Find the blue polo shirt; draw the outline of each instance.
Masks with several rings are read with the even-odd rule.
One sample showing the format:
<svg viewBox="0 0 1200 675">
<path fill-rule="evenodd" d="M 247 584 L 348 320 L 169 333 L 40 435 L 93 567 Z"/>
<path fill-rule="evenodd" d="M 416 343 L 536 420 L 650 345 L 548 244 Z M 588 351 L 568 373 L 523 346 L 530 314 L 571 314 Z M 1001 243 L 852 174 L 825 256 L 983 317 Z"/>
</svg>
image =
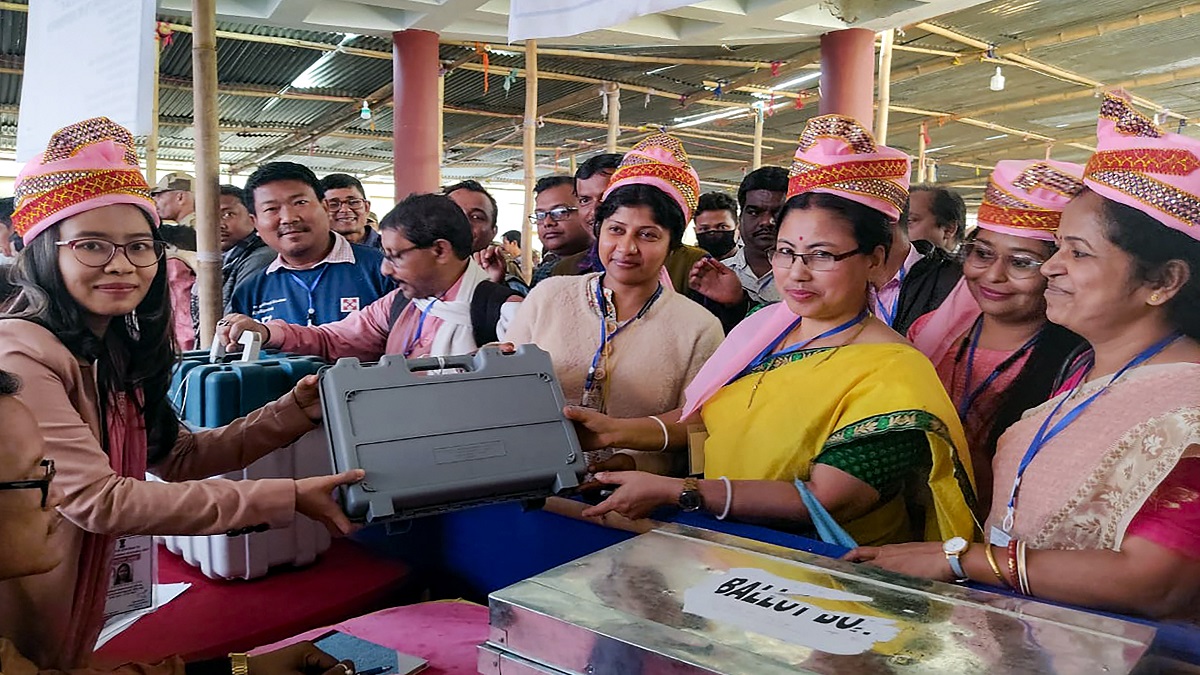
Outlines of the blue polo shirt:
<svg viewBox="0 0 1200 675">
<path fill-rule="evenodd" d="M 380 269 L 383 258 L 381 250 L 352 244 L 336 233 L 332 233 L 335 243 L 328 256 L 314 267 L 303 270 L 290 269 L 278 258 L 264 270 L 240 284 L 234 293 L 230 304 L 233 312 L 245 314 L 260 322 L 276 319 L 299 325 L 319 325 L 339 321 L 352 312 L 364 308 L 395 288 L 394 282 L 383 275 Z"/>
</svg>

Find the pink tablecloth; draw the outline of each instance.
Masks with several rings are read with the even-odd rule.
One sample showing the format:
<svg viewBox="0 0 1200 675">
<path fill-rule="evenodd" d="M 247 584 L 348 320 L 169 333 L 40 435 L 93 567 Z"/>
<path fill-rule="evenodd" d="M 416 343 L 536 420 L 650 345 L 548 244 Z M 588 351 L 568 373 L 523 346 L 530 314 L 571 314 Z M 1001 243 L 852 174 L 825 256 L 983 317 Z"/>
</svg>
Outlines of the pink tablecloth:
<svg viewBox="0 0 1200 675">
<path fill-rule="evenodd" d="M 331 626 L 306 632 L 289 639 L 257 649 L 256 654 L 299 641 L 317 637 L 333 629 L 427 660 L 430 668 L 422 672 L 429 675 L 473 675 L 477 674 L 477 647 L 488 638 L 488 609 L 480 605 L 464 602 L 429 602 L 388 609 L 366 615 Z"/>
</svg>

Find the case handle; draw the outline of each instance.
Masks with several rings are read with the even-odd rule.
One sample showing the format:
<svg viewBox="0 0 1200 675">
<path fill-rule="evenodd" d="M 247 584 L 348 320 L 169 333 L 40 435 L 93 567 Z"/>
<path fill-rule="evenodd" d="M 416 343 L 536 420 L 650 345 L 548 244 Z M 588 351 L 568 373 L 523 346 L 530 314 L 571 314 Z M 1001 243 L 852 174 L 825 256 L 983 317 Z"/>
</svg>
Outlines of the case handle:
<svg viewBox="0 0 1200 675">
<path fill-rule="evenodd" d="M 474 355 L 453 355 L 451 356 L 425 357 L 404 361 L 410 372 L 428 371 L 432 370 L 459 369 L 471 372 L 474 368 Z"/>
<path fill-rule="evenodd" d="M 238 341 L 243 347 L 239 361 L 246 362 L 259 361 L 262 344 L 262 337 L 258 332 L 246 330 L 242 333 Z M 226 356 L 226 350 L 225 343 L 220 339 L 220 332 L 214 337 L 210 351 L 210 363 L 220 363 L 224 361 Z"/>
</svg>

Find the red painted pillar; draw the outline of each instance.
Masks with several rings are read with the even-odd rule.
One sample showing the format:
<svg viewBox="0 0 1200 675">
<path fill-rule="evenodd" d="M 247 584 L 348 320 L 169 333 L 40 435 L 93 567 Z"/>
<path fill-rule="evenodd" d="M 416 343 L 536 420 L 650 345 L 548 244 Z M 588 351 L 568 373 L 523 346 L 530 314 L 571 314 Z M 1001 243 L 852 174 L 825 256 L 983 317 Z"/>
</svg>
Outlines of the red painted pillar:
<svg viewBox="0 0 1200 675">
<path fill-rule="evenodd" d="M 440 116 L 438 80 L 439 76 L 439 37 L 437 33 L 420 30 L 406 30 L 393 33 L 393 104 L 393 155 L 395 198 L 397 202 L 414 192 L 421 193 L 438 191 L 440 159 L 439 153 L 439 120 Z"/>
<path fill-rule="evenodd" d="M 873 107 L 874 89 L 874 48 L 875 32 L 865 29 L 853 28 L 827 33 L 821 37 L 821 76 L 820 80 L 821 96 L 819 108 L 821 114 L 842 114 L 856 119 L 867 129 L 873 128 L 874 111 Z"/>
</svg>

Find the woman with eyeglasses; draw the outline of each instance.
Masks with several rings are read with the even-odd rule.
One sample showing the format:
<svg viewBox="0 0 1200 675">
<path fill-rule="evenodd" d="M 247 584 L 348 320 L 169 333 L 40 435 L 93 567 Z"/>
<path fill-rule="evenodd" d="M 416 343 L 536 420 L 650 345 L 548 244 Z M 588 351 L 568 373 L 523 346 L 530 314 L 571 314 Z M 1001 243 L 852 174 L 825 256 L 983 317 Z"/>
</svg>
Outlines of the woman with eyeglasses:
<svg viewBox="0 0 1200 675">
<path fill-rule="evenodd" d="M 62 516 L 56 508 L 61 500 L 55 463 L 43 455 L 45 447 L 40 438 L 37 419 L 31 410 L 15 396 L 20 391 L 20 382 L 10 373 L 0 370 L 0 421 L 7 433 L 0 435 L 0 582 L 47 573 L 64 564 L 62 548 L 56 545 L 54 538 L 62 523 Z M 157 664 L 129 664 L 110 671 L 86 670 L 91 675 L 104 673 L 136 675 L 232 675 L 233 660 L 245 659 L 248 675 L 291 675 L 313 671 L 333 675 L 343 672 L 334 658 L 306 642 L 252 657 L 241 655 L 185 664 L 176 657 Z M 8 675 L 50 675 L 51 671 L 44 671 L 24 657 L 0 630 L 0 671 Z M 123 563 L 117 569 L 117 575 L 129 575 L 129 566 Z"/>
<path fill-rule="evenodd" d="M 598 251 L 606 272 L 577 276 L 549 277 L 538 284 L 522 304 L 505 338 L 513 344 L 534 343 L 550 353 L 567 402 L 600 412 L 622 417 L 663 414 L 682 405 L 684 389 L 724 338 L 719 321 L 696 303 L 677 293 L 661 272 L 669 254 L 680 246 L 699 191 L 699 182 L 678 139 L 658 133 L 636 145 L 616 171 L 597 209 Z M 684 453 L 614 453 L 611 446 L 587 452 L 588 465 L 598 466 L 613 457 L 611 465 L 663 474 L 683 475 Z"/>
<path fill-rule="evenodd" d="M 33 411 L 37 425 L 20 436 L 29 444 L 41 439 L 53 451 L 62 495 L 57 508 L 66 519 L 55 538 L 65 563 L 48 572 L 0 583 L 0 632 L 44 667 L 69 668 L 86 666 L 102 625 L 116 535 L 193 535 L 243 532 L 290 525 L 297 513 L 312 517 L 333 530 L 348 532 L 351 525 L 329 495 L 337 485 L 355 482 L 357 474 L 289 480 L 228 481 L 200 479 L 242 468 L 314 428 L 321 414 L 314 376 L 280 399 L 226 427 L 193 433 L 183 428 L 165 396 L 176 353 L 171 334 L 172 317 L 156 211 L 138 166 L 131 133 L 105 118 L 93 118 L 56 131 L 43 154 L 25 165 L 16 181 L 17 206 L 12 219 L 26 246 L 17 265 L 18 296 L 0 319 L 0 368 L 18 375 L 24 387 L 17 397 Z M 144 480 L 147 469 L 169 482 L 151 483 Z"/>
<path fill-rule="evenodd" d="M 846 558 L 916 576 L 942 580 L 973 580 L 1053 601 L 1153 617 L 1197 620 L 1200 595 L 1200 313 L 1200 140 L 1165 131 L 1120 96 L 1106 93 L 1099 115 L 1097 149 L 1083 173 L 1084 191 L 1064 208 L 1056 238 L 1060 249 L 1042 265 L 1048 319 L 1085 337 L 1093 351 L 1080 382 L 1029 412 L 1000 436 L 993 465 L 995 498 L 988 517 L 985 543 L 909 544 L 854 550 Z"/>
<path fill-rule="evenodd" d="M 1046 321 L 1045 280 L 1040 268 L 1057 251 L 1054 240 L 1063 207 L 1083 189 L 1083 166 L 1051 160 L 1028 161 L 1008 160 L 999 162 L 991 176 L 978 215 L 978 226 L 962 245 L 963 280 L 943 306 L 917 320 L 908 334 L 914 345 L 929 357 L 957 410 L 966 432 L 978 489 L 978 515 L 986 515 L 991 504 L 991 465 L 999 435 L 1026 411 L 1049 399 L 1055 378 L 1072 352 L 1084 341 L 1069 330 Z"/>
<path fill-rule="evenodd" d="M 770 259 L 783 302 L 762 309 L 737 326 L 688 388 L 685 407 L 656 419 L 617 419 L 573 408 L 567 414 L 579 423 L 585 445 L 614 445 L 648 451 L 686 446 L 689 425 L 703 423 L 708 435 L 703 448 L 705 478 L 680 480 L 634 472 L 601 472 L 596 480 L 617 486 L 611 498 L 583 513 L 595 517 L 612 510 L 635 519 L 664 504 L 791 529 L 816 529 L 823 539 L 842 544 L 970 537 L 973 530 L 971 473 L 961 425 L 928 360 L 868 310 L 868 285 L 886 258 L 892 229 L 907 196 L 909 160 L 905 153 L 876 144 L 867 130 L 850 118 L 830 114 L 808 121 L 789 179 L 788 198 L 776 219 L 781 226 Z"/>
</svg>

